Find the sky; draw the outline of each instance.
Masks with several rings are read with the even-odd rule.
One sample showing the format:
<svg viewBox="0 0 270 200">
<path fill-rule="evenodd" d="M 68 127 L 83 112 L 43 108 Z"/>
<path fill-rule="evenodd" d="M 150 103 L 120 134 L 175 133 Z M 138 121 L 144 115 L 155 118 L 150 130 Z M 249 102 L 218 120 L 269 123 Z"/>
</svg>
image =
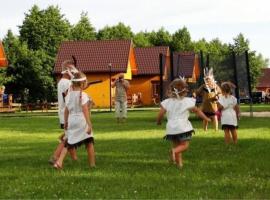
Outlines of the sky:
<svg viewBox="0 0 270 200">
<path fill-rule="evenodd" d="M 255 50 L 266 58 L 270 58 L 270 0 L 172 0 L 73 0 L 0 0 L 1 9 L 0 10 L 0 40 L 6 35 L 8 29 L 11 29 L 15 34 L 19 34 L 18 26 L 22 24 L 25 15 L 34 4 L 38 5 L 41 9 L 45 9 L 50 5 L 58 5 L 68 21 L 72 24 L 77 23 L 80 18 L 81 11 L 87 12 L 92 25 L 98 30 L 107 25 L 111 26 L 121 22 L 131 27 L 133 32 L 159 30 L 162 26 L 172 34 L 177 30 L 186 26 L 191 34 L 192 40 L 197 40 L 204 38 L 208 41 L 215 38 L 219 38 L 223 42 L 228 43 L 232 43 L 234 38 L 241 32 L 250 42 L 250 46 L 251 50 Z"/>
</svg>

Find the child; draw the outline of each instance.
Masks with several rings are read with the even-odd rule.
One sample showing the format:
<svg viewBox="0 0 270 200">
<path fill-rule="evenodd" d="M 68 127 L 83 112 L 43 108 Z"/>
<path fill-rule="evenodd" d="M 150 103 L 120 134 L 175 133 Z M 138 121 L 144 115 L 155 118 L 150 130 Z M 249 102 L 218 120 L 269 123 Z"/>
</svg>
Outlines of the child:
<svg viewBox="0 0 270 200">
<path fill-rule="evenodd" d="M 62 73 L 61 71 L 62 76 L 60 80 L 57 85 L 58 105 L 58 113 L 60 125 L 60 129 L 64 129 L 64 119 L 65 101 L 65 97 L 71 85 L 71 81 L 70 80 L 73 76 L 74 72 L 75 73 L 79 71 L 75 68 L 74 63 L 72 60 L 65 60 L 62 64 Z M 61 152 L 64 147 L 66 137 L 64 133 L 59 136 L 60 142 L 57 146 L 53 154 L 49 160 L 49 163 L 52 164 L 59 158 Z M 72 154 L 74 155 L 71 155 L 74 160 L 76 160 L 76 154 Z"/>
<path fill-rule="evenodd" d="M 218 110 L 217 105 L 218 96 L 220 93 L 220 89 L 218 85 L 216 84 L 213 73 L 213 69 L 208 70 L 207 67 L 204 71 L 204 80 L 205 84 L 204 84 L 198 89 L 197 94 L 197 95 L 202 97 L 202 103 L 201 107 L 204 114 L 212 120 L 214 128 L 217 132 L 218 128 L 218 120 L 217 115 L 216 115 Z M 203 127 L 206 132 L 208 128 L 208 121 L 203 120 Z"/>
<path fill-rule="evenodd" d="M 221 86 L 222 94 L 219 98 L 218 103 L 218 105 L 221 110 L 221 124 L 225 134 L 225 144 L 229 144 L 231 139 L 230 134 L 232 135 L 233 143 L 236 144 L 237 142 L 237 133 L 236 129 L 238 128 L 237 122 L 237 118 L 239 119 L 240 114 L 239 109 L 239 107 L 237 103 L 237 99 L 233 96 L 231 95 L 232 93 L 231 89 L 236 87 L 231 83 L 229 82 L 223 82 Z"/>
<path fill-rule="evenodd" d="M 54 168 L 61 169 L 63 164 L 63 161 L 67 153 L 68 148 L 71 152 L 73 151 L 82 144 L 86 145 L 88 155 L 88 159 L 90 167 L 95 167 L 95 162 L 94 141 L 92 129 L 92 125 L 89 114 L 89 102 L 90 100 L 86 93 L 82 91 L 87 85 L 86 76 L 80 72 L 75 74 L 73 79 L 71 79 L 72 83 L 72 90 L 68 94 L 66 98 L 66 104 L 64 118 L 64 127 L 67 133 L 67 141 L 64 149 L 63 149 L 59 158 L 54 164 Z"/>
<path fill-rule="evenodd" d="M 182 152 L 188 149 L 189 144 L 189 140 L 190 140 L 194 131 L 192 125 L 188 119 L 189 117 L 189 111 L 195 112 L 198 116 L 207 121 L 212 121 L 201 112 L 195 105 L 195 99 L 186 97 L 188 91 L 186 82 L 182 79 L 175 79 L 169 86 L 168 94 L 169 98 L 161 102 L 161 106 L 160 111 L 157 118 L 157 124 L 160 125 L 163 117 L 166 112 L 167 116 L 166 135 L 164 139 L 172 141 L 173 146 L 170 152 L 170 158 L 180 169 L 183 165 L 182 156 Z"/>
</svg>

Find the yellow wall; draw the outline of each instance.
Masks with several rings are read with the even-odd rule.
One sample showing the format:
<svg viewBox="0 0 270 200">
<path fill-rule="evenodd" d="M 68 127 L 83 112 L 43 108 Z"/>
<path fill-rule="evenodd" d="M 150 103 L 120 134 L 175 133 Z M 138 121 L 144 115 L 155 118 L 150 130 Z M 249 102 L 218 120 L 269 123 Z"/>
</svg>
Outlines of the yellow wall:
<svg viewBox="0 0 270 200">
<path fill-rule="evenodd" d="M 133 76 L 133 78 L 130 82 L 130 87 L 128 91 L 129 96 L 130 95 L 140 93 L 138 92 L 142 93 L 142 99 L 143 105 L 153 105 L 152 94 L 152 85 L 151 81 L 159 81 L 159 76 Z"/>
<path fill-rule="evenodd" d="M 104 74 L 99 73 L 96 73 L 92 74 L 87 74 L 87 77 L 88 81 L 102 80 L 102 83 L 99 83 L 92 85 L 85 90 L 85 91 L 93 100 L 95 104 L 94 108 L 108 108 L 110 105 L 110 84 L 109 73 L 102 73 Z M 112 76 L 112 80 L 113 79 L 117 77 L 117 74 L 113 74 Z M 112 89 L 112 96 L 114 92 L 114 89 Z"/>
</svg>

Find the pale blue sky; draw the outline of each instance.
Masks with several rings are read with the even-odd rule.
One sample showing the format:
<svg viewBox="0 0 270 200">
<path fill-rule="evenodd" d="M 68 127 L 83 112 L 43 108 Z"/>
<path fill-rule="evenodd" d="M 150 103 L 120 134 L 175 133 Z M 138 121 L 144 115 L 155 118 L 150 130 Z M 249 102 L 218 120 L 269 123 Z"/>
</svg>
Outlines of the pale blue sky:
<svg viewBox="0 0 270 200">
<path fill-rule="evenodd" d="M 132 1 L 126 0 L 37 0 L 1 0 L 0 21 L 0 38 L 3 38 L 9 28 L 18 35 L 18 25 L 21 25 L 24 18 L 24 14 L 36 3 L 41 9 L 45 8 L 49 5 L 58 5 L 65 16 L 73 25 L 79 20 L 81 11 L 87 11 L 91 22 L 96 29 L 102 28 L 106 25 L 114 25 L 120 22 L 130 26 L 133 32 L 157 30 L 162 26 L 172 33 L 178 29 L 186 26 L 190 32 L 193 40 L 197 40 L 203 37 L 208 40 L 218 37 L 224 42 L 232 42 L 234 37 L 241 32 L 249 39 L 251 49 L 256 51 L 262 53 L 264 57 L 270 58 L 270 0 L 174 0 L 134 0 Z"/>
</svg>

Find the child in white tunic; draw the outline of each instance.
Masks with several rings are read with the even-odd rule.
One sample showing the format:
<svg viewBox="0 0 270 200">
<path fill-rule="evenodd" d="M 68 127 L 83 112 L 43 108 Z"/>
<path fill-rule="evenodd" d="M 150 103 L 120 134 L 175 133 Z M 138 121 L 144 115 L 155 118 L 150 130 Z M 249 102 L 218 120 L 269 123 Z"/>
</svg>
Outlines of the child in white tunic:
<svg viewBox="0 0 270 200">
<path fill-rule="evenodd" d="M 188 149 L 189 144 L 189 140 L 190 140 L 194 131 L 192 125 L 188 119 L 190 111 L 195 112 L 198 116 L 207 121 L 211 121 L 211 119 L 204 115 L 203 112 L 198 109 L 195 105 L 195 99 L 186 97 L 188 90 L 187 85 L 183 79 L 176 79 L 170 84 L 168 92 L 169 98 L 161 102 L 161 106 L 160 111 L 157 118 L 157 124 L 161 124 L 162 119 L 165 113 L 167 114 L 166 136 L 164 138 L 171 141 L 173 146 L 170 152 L 170 158 L 173 163 L 177 164 L 178 168 L 183 166 L 182 156 L 182 152 Z"/>
<path fill-rule="evenodd" d="M 237 99 L 233 96 L 231 95 L 232 91 L 230 90 L 235 87 L 232 83 L 228 82 L 224 82 L 221 86 L 222 94 L 219 98 L 218 102 L 218 106 L 221 111 L 221 124 L 225 134 L 225 144 L 229 144 L 231 140 L 231 135 L 234 143 L 235 145 L 237 142 L 237 135 L 238 121 L 240 112 L 239 111 L 239 107 L 237 103 Z"/>
<path fill-rule="evenodd" d="M 58 113 L 60 125 L 60 129 L 64 129 L 64 112 L 66 104 L 65 99 L 66 94 L 67 96 L 67 91 L 68 91 L 71 85 L 71 81 L 70 80 L 75 72 L 77 72 L 77 70 L 74 65 L 74 62 L 71 60 L 65 60 L 62 64 L 62 70 L 61 75 L 62 73 L 62 77 L 60 80 L 57 85 L 58 103 Z M 59 136 L 60 142 L 57 146 L 53 154 L 49 160 L 49 163 L 52 164 L 58 159 L 65 144 L 65 140 L 67 139 L 64 132 Z M 71 157 L 75 160 L 76 160 L 76 152 L 72 152 L 74 153 L 71 153 Z"/>
<path fill-rule="evenodd" d="M 82 73 L 77 73 L 72 80 L 72 90 L 68 94 L 66 98 L 65 118 L 65 122 L 64 127 L 68 136 L 65 148 L 61 153 L 60 158 L 55 162 L 54 167 L 58 169 L 62 169 L 63 161 L 67 153 L 67 149 L 73 150 L 85 143 L 88 155 L 88 159 L 90 167 L 95 167 L 95 162 L 94 141 L 91 121 L 89 115 L 89 106 L 90 100 L 87 94 L 81 90 L 86 86 L 86 76 Z"/>
</svg>

